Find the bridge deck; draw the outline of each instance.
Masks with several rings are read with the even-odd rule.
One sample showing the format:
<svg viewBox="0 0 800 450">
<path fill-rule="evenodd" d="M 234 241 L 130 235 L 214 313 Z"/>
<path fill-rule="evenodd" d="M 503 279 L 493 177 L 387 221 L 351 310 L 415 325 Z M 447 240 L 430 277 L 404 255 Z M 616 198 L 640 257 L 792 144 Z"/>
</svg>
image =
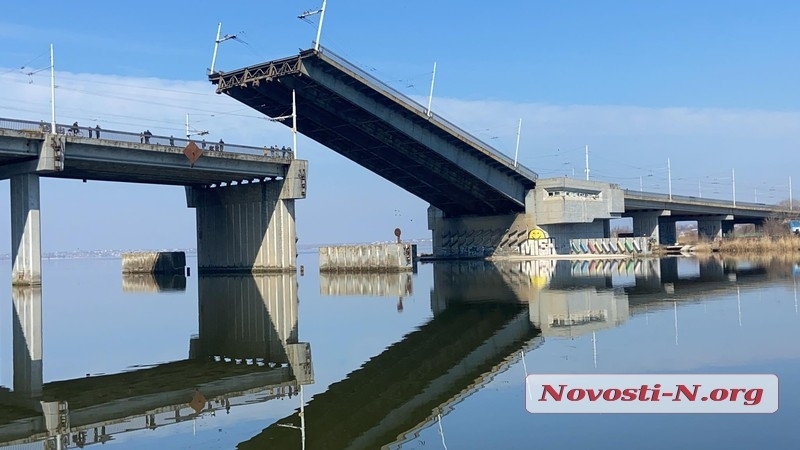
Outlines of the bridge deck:
<svg viewBox="0 0 800 450">
<path fill-rule="evenodd" d="M 515 166 L 514 161 L 452 124 L 433 114 L 428 114 L 425 108 L 326 50 L 320 51 L 309 50 L 292 57 L 268 62 L 227 73 L 214 73 L 209 78 L 217 87 L 217 92 L 226 94 L 260 112 L 291 126 L 292 90 L 296 93 L 298 131 L 436 206 L 450 216 L 503 214 L 523 211 L 526 191 L 534 187 L 538 175 L 525 167 Z"/>
<path fill-rule="evenodd" d="M 217 144 L 194 141 L 202 151 L 202 156 L 192 165 L 183 151 L 189 141 L 184 139 L 152 135 L 145 144 L 140 134 L 108 130 L 101 130 L 102 138 L 88 137 L 88 129 L 80 128 L 80 135 L 65 134 L 64 171 L 38 173 L 45 177 L 173 185 L 203 185 L 269 179 L 285 176 L 288 167 L 292 160 L 292 152 L 279 150 L 266 152 L 261 148 L 224 144 L 221 150 Z M 48 132 L 36 122 L 0 119 L 0 179 L 6 178 L 17 173 L 34 172 L 42 145 Z"/>
</svg>

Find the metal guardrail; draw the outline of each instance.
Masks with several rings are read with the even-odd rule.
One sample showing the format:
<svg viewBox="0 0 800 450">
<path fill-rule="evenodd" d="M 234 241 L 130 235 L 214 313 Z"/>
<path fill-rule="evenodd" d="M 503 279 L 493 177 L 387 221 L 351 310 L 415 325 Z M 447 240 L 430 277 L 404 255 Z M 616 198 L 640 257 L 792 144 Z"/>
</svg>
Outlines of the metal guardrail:
<svg viewBox="0 0 800 450">
<path fill-rule="evenodd" d="M 166 147 L 184 148 L 189 142 L 193 142 L 205 151 L 216 151 L 240 154 L 260 155 L 273 158 L 289 160 L 293 159 L 294 153 L 290 148 L 273 146 L 269 147 L 258 147 L 215 142 L 207 142 L 203 139 L 198 140 L 194 139 L 177 138 L 172 136 L 147 135 L 143 132 L 137 133 L 93 127 L 86 127 L 61 124 L 56 124 L 56 133 L 68 136 L 91 138 L 133 143 L 147 144 Z M 19 131 L 33 131 L 45 133 L 50 133 L 51 123 L 4 118 L 0 117 L 0 128 Z"/>
<path fill-rule="evenodd" d="M 426 107 L 402 93 L 328 49 L 320 46 L 319 54 L 323 55 L 343 67 L 369 82 L 371 86 L 396 102 L 414 110 L 419 114 L 428 116 L 430 121 L 445 129 L 464 141 L 472 142 L 484 152 L 506 164 L 509 168 L 534 181 L 538 179 L 538 174 L 524 166 L 517 164 L 515 167 L 513 159 L 501 153 L 496 149 L 475 136 L 431 111 L 429 115 Z"/>
<path fill-rule="evenodd" d="M 738 201 L 734 203 L 733 200 L 725 200 L 705 198 L 690 196 L 672 195 L 657 193 L 636 191 L 626 189 L 624 192 L 625 197 L 638 200 L 671 203 L 684 203 L 698 205 L 719 207 L 737 209 L 747 209 L 776 212 L 789 212 L 789 208 L 782 208 L 777 205 L 771 205 L 762 203 L 740 202 Z"/>
</svg>

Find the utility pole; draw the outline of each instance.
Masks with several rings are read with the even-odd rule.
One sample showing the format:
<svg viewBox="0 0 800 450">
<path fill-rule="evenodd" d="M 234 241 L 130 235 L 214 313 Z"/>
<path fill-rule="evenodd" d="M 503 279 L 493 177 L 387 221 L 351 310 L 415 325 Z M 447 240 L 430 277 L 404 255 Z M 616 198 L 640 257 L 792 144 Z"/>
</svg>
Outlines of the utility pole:
<svg viewBox="0 0 800 450">
<path fill-rule="evenodd" d="M 326 6 L 326 0 L 323 0 L 322 7 L 318 10 L 312 11 L 308 10 L 298 15 L 298 18 L 306 21 L 310 23 L 310 21 L 306 20 L 310 15 L 320 14 L 320 18 L 317 32 L 316 39 L 314 42 L 314 50 L 319 52 L 320 44 L 321 34 Z"/>
<path fill-rule="evenodd" d="M 518 156 L 520 140 L 521 128 L 522 122 L 522 118 L 520 118 L 519 121 L 518 129 L 516 139 L 516 144 L 514 162 L 514 167 L 516 168 L 518 164 Z"/>
<path fill-rule="evenodd" d="M 54 63 L 54 56 L 53 43 L 50 46 L 50 57 L 51 67 L 50 65 L 51 73 L 51 134 L 57 134 L 56 126 L 55 109 L 55 86 Z"/>
<path fill-rule="evenodd" d="M 326 6 L 326 1 L 328 0 L 323 0 L 323 2 L 322 6 L 320 10 L 320 21 L 319 21 L 317 34 L 315 42 L 315 50 L 318 51 L 319 49 L 321 36 L 321 32 L 323 24 Z"/>
<path fill-rule="evenodd" d="M 733 205 L 735 208 L 736 204 L 736 198 L 735 179 L 735 168 L 732 168 L 732 195 Z"/>
<path fill-rule="evenodd" d="M 792 179 L 790 175 L 789 177 L 789 209 L 792 210 L 793 210 L 793 206 L 792 189 Z"/>
<path fill-rule="evenodd" d="M 232 39 L 236 39 L 236 35 L 226 35 L 220 38 L 222 22 L 219 22 L 218 27 L 217 35 L 216 36 L 214 50 L 212 58 L 211 66 L 208 74 L 213 74 L 215 70 L 215 63 L 217 56 L 218 48 L 220 43 Z"/>
<path fill-rule="evenodd" d="M 292 127 L 293 139 L 293 146 L 294 158 L 297 159 L 297 117 L 296 100 L 296 96 L 294 88 L 292 91 L 292 111 L 293 123 Z"/>
<path fill-rule="evenodd" d="M 699 198 L 702 198 L 702 183 L 699 179 L 698 184 L 698 188 Z"/>
<path fill-rule="evenodd" d="M 429 99 L 427 107 L 426 116 L 431 117 L 432 115 L 431 110 L 432 102 L 432 98 L 434 90 L 435 79 L 436 71 L 436 62 L 434 62 L 433 69 L 431 84 L 430 88 Z"/>
<path fill-rule="evenodd" d="M 639 178 L 640 184 L 639 182 L 640 186 L 640 192 L 643 192 L 643 178 L 641 175 Z"/>
<path fill-rule="evenodd" d="M 189 119 L 189 113 L 186 113 L 185 129 L 186 135 L 187 140 L 190 140 L 190 136 Z"/>
<path fill-rule="evenodd" d="M 671 202 L 672 198 L 672 190 L 671 169 L 671 165 L 670 158 L 668 158 L 668 167 L 667 165 L 668 173 L 668 183 L 669 199 Z"/>
<path fill-rule="evenodd" d="M 590 176 L 589 161 L 589 147 L 587 144 L 585 147 L 585 168 L 586 180 L 589 180 Z"/>
</svg>

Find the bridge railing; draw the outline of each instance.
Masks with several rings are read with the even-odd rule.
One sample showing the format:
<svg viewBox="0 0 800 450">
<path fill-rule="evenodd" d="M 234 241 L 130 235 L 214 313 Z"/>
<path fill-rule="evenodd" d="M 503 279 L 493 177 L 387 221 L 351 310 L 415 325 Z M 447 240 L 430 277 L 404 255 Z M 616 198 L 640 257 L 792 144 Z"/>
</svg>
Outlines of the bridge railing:
<svg viewBox="0 0 800 450">
<path fill-rule="evenodd" d="M 741 202 L 741 201 L 726 200 L 696 197 L 694 196 L 672 195 L 659 193 L 635 191 L 636 190 L 625 190 L 625 197 L 627 198 L 647 201 L 662 202 L 680 202 L 694 204 L 700 204 L 718 207 L 737 208 L 776 211 L 776 205 L 772 205 L 763 203 Z"/>
<path fill-rule="evenodd" d="M 145 144 L 167 147 L 184 148 L 190 141 L 194 143 L 204 151 L 216 151 L 242 154 L 261 155 L 281 159 L 293 160 L 293 152 L 289 148 L 273 146 L 269 147 L 258 147 L 215 142 L 207 142 L 203 139 L 187 139 L 173 136 L 147 135 L 143 132 L 137 133 L 92 127 L 88 127 L 60 124 L 56 124 L 57 133 L 62 135 L 100 139 L 122 142 Z M 40 121 L 41 122 L 4 118 L 0 117 L 0 128 L 21 131 L 36 131 L 50 133 L 51 123 Z"/>
<path fill-rule="evenodd" d="M 518 164 L 514 165 L 514 160 L 470 133 L 438 115 L 428 111 L 424 106 L 348 61 L 325 47 L 320 46 L 320 53 L 369 82 L 374 88 L 395 101 L 414 110 L 420 114 L 428 116 L 430 121 L 449 131 L 462 140 L 470 142 L 479 147 L 482 151 L 506 164 L 511 169 L 532 180 L 538 179 L 538 174 L 524 166 Z"/>
</svg>

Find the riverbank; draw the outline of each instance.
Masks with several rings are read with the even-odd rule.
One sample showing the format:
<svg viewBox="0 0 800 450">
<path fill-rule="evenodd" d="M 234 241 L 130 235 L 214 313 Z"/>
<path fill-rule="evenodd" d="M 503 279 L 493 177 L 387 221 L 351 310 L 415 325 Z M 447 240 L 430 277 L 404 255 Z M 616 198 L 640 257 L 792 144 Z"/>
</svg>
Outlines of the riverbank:
<svg viewBox="0 0 800 450">
<path fill-rule="evenodd" d="M 800 237 L 796 236 L 761 236 L 757 237 L 740 237 L 726 238 L 710 242 L 701 241 L 682 244 L 689 247 L 691 252 L 696 253 L 718 253 L 728 255 L 746 255 L 772 253 L 776 254 L 785 253 L 800 253 Z"/>
</svg>

